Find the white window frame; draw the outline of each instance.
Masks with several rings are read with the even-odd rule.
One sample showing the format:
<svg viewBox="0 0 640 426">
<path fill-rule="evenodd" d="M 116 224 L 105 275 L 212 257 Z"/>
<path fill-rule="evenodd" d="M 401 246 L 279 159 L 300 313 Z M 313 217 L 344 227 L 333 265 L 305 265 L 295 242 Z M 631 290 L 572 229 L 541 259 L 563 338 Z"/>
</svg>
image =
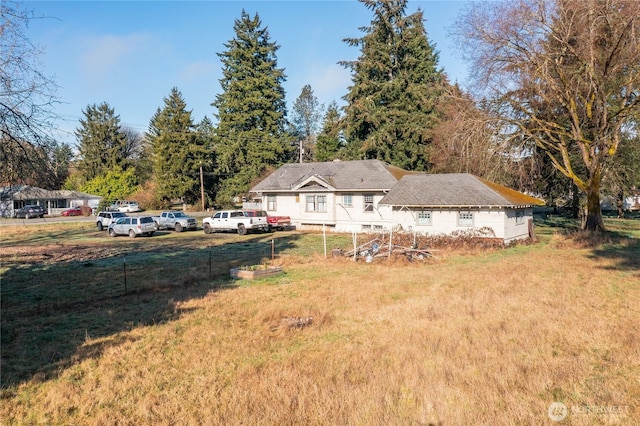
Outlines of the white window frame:
<svg viewBox="0 0 640 426">
<path fill-rule="evenodd" d="M 276 211 L 277 209 L 277 196 L 275 195 L 267 195 L 267 210 L 270 211 Z"/>
<path fill-rule="evenodd" d="M 422 210 L 417 212 L 417 225 L 427 226 L 431 226 L 432 224 L 432 211 L 424 210 Z"/>
<path fill-rule="evenodd" d="M 343 194 L 342 197 L 342 206 L 346 208 L 350 208 L 353 207 L 353 195 L 351 194 Z"/>
<path fill-rule="evenodd" d="M 327 210 L 327 195 L 305 195 L 305 211 L 308 212 L 325 213 Z"/>
<path fill-rule="evenodd" d="M 459 227 L 473 227 L 474 225 L 474 216 L 473 212 L 465 211 L 462 211 L 458 212 L 458 218 L 457 223 Z"/>
<path fill-rule="evenodd" d="M 364 194 L 363 197 L 364 207 L 363 211 L 366 213 L 373 213 L 374 211 L 374 195 L 372 194 Z"/>
</svg>

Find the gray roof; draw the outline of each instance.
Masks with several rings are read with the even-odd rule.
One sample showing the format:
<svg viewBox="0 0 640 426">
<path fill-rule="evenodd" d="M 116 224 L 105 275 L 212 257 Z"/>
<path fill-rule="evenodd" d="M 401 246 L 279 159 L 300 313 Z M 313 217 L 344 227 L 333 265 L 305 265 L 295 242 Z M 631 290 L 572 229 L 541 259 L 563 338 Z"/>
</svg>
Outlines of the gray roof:
<svg viewBox="0 0 640 426">
<path fill-rule="evenodd" d="M 302 188 L 305 190 L 326 191 L 325 185 L 329 185 L 331 190 L 347 191 L 366 190 L 388 190 L 394 186 L 401 177 L 410 172 L 377 160 L 359 160 L 355 161 L 341 161 L 285 164 L 251 189 L 250 192 L 285 192 L 296 191 Z"/>
<path fill-rule="evenodd" d="M 528 206 L 545 204 L 541 200 L 470 174 L 413 174 L 404 176 L 381 200 L 379 204 L 413 207 L 491 207 Z"/>
<path fill-rule="evenodd" d="M 27 185 L 17 185 L 0 188 L 0 199 L 5 200 L 20 200 L 73 199 L 101 199 L 102 197 L 77 191 L 67 190 L 48 190 Z"/>
</svg>

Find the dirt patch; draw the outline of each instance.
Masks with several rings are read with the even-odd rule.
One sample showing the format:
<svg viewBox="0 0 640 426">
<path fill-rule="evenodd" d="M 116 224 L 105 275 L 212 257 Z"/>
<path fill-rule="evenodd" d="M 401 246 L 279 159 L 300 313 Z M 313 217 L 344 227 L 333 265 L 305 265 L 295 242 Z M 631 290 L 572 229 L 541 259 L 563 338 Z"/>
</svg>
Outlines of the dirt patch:
<svg viewBox="0 0 640 426">
<path fill-rule="evenodd" d="M 0 253 L 0 262 L 4 265 L 27 264 L 47 264 L 59 262 L 76 261 L 87 261 L 99 259 L 112 256 L 120 252 L 119 249 L 100 246 L 74 245 L 50 244 L 51 245 L 31 246 L 26 245 L 22 246 L 3 247 Z"/>
</svg>

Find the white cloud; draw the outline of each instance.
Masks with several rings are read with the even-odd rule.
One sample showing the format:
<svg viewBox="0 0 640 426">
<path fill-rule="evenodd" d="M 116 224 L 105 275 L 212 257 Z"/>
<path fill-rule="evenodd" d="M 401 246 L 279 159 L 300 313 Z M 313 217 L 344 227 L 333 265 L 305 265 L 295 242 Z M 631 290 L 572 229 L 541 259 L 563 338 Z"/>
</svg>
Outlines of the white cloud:
<svg viewBox="0 0 640 426">
<path fill-rule="evenodd" d="M 99 84 L 108 76 L 122 67 L 127 67 L 127 59 L 139 52 L 144 50 L 149 45 L 150 35 L 146 34 L 130 34 L 121 36 L 109 35 L 90 37 L 83 40 L 84 52 L 81 56 L 81 62 L 84 74 L 93 84 Z"/>
</svg>

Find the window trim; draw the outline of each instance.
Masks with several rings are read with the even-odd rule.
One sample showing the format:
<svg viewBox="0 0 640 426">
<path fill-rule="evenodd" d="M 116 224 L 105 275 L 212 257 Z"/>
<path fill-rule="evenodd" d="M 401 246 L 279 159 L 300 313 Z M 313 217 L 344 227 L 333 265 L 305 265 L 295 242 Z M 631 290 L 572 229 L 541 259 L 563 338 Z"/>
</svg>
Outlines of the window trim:
<svg viewBox="0 0 640 426">
<path fill-rule="evenodd" d="M 267 195 L 267 211 L 277 211 L 277 196 L 275 195 Z"/>
<path fill-rule="evenodd" d="M 365 213 L 373 213 L 374 211 L 374 203 L 375 199 L 373 194 L 363 194 L 363 204 L 364 202 L 363 211 Z M 370 202 L 366 201 L 370 198 Z"/>
<path fill-rule="evenodd" d="M 305 195 L 305 212 L 312 213 L 327 213 L 327 195 Z M 312 208 L 310 209 L 310 205 Z"/>
<path fill-rule="evenodd" d="M 432 226 L 433 224 L 433 211 L 429 210 L 421 210 L 417 212 L 416 223 L 417 225 L 424 226 Z M 428 215 L 428 218 L 421 217 L 421 215 L 426 215 L 424 214 Z"/>
<path fill-rule="evenodd" d="M 470 211 L 458 211 L 457 216 L 457 226 L 460 227 L 473 227 L 474 225 L 474 213 Z M 463 218 L 462 215 L 470 216 L 467 218 Z"/>
</svg>

